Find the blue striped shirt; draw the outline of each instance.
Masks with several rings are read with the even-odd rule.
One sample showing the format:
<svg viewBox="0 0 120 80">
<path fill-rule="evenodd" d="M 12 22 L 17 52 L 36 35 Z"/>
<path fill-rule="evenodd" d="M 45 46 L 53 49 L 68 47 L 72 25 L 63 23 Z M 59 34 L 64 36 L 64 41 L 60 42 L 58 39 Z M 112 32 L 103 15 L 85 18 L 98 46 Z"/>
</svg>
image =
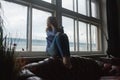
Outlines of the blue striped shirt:
<svg viewBox="0 0 120 80">
<path fill-rule="evenodd" d="M 48 49 L 52 43 L 53 40 L 57 32 L 55 29 L 51 31 L 48 30 L 47 33 L 47 37 L 46 38 L 47 42 L 47 46 L 46 51 L 48 51 Z"/>
</svg>

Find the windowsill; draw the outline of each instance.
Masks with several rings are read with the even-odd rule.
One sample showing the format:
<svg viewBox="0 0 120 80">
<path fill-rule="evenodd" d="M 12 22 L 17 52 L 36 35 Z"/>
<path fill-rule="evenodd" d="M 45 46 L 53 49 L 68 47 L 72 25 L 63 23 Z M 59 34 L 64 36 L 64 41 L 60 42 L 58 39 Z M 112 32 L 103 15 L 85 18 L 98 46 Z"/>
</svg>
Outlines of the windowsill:
<svg viewBox="0 0 120 80">
<path fill-rule="evenodd" d="M 40 51 L 36 52 L 32 52 L 26 51 L 24 52 L 16 52 L 16 55 L 19 57 L 30 57 L 41 58 L 45 58 L 50 56 L 47 56 L 46 52 L 38 52 Z M 105 56 L 105 54 L 101 51 L 95 51 L 93 52 L 71 52 L 71 55 L 74 56 Z"/>
</svg>

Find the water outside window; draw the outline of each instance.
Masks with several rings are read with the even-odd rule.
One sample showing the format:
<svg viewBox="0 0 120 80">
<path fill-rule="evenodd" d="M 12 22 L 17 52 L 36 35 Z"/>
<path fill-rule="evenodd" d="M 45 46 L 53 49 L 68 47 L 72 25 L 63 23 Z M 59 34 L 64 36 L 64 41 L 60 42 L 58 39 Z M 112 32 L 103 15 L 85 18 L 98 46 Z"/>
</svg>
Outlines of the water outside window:
<svg viewBox="0 0 120 80">
<path fill-rule="evenodd" d="M 33 16 L 32 20 L 33 18 L 32 32 L 32 51 L 45 51 L 46 49 L 46 30 L 45 32 L 47 25 L 47 19 L 50 15 L 51 17 L 51 13 L 39 10 L 35 9 L 33 9 Z"/>
<path fill-rule="evenodd" d="M 74 51 L 74 35 L 73 37 L 74 33 L 73 28 L 74 24 L 73 20 L 74 21 L 72 18 L 64 17 L 63 15 L 62 20 L 63 26 L 64 28 L 64 32 L 68 35 L 70 47 L 70 51 Z"/>
<path fill-rule="evenodd" d="M 87 28 L 86 23 L 82 22 L 79 22 L 79 45 L 80 49 L 79 47 L 80 51 L 87 51 Z"/>
<path fill-rule="evenodd" d="M 27 7 L 25 6 L 19 5 L 17 4 L 4 1 L 1 1 L 2 5 L 2 15 L 4 22 L 4 26 L 3 31 L 4 29 L 4 37 L 7 36 L 8 44 L 7 42 L 8 46 L 12 40 L 12 43 L 18 44 L 17 45 L 16 51 L 22 51 L 22 50 L 26 51 L 26 36 L 27 20 Z"/>
</svg>

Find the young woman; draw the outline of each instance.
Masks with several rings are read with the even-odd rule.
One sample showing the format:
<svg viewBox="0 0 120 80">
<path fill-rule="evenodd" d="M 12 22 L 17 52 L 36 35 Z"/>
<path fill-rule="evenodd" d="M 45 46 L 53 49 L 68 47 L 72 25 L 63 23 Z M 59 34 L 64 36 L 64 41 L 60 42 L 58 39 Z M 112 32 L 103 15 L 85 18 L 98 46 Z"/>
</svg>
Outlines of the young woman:
<svg viewBox="0 0 120 80">
<path fill-rule="evenodd" d="M 70 60 L 70 56 L 69 43 L 67 35 L 64 33 L 63 34 L 63 29 L 60 29 L 58 26 L 57 20 L 56 17 L 51 17 L 53 16 L 49 17 L 48 16 L 47 23 L 47 29 L 46 27 L 47 39 L 46 37 L 47 41 L 47 46 L 46 50 L 48 54 L 54 58 L 58 58 L 62 59 L 63 63 L 65 66 L 66 67 L 70 69 L 72 66 Z"/>
</svg>

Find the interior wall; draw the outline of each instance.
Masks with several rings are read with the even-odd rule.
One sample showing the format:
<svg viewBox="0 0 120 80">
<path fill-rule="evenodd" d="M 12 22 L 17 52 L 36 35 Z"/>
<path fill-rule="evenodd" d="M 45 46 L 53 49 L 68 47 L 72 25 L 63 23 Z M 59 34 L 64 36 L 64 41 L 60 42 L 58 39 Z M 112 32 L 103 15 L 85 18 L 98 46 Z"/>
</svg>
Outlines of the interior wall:
<svg viewBox="0 0 120 80">
<path fill-rule="evenodd" d="M 107 42 L 106 38 L 108 38 L 107 27 L 107 19 L 106 15 L 107 17 L 106 8 L 106 0 L 101 0 L 101 14 L 102 26 L 101 25 L 102 29 L 102 33 L 103 37 L 102 35 L 103 39 L 102 44 L 104 46 L 102 46 L 104 53 L 105 55 L 107 50 L 108 45 L 107 47 Z"/>
<path fill-rule="evenodd" d="M 119 18 L 119 38 L 120 36 L 120 0 L 117 0 L 118 9 L 118 13 L 119 15 L 118 14 Z"/>
</svg>

